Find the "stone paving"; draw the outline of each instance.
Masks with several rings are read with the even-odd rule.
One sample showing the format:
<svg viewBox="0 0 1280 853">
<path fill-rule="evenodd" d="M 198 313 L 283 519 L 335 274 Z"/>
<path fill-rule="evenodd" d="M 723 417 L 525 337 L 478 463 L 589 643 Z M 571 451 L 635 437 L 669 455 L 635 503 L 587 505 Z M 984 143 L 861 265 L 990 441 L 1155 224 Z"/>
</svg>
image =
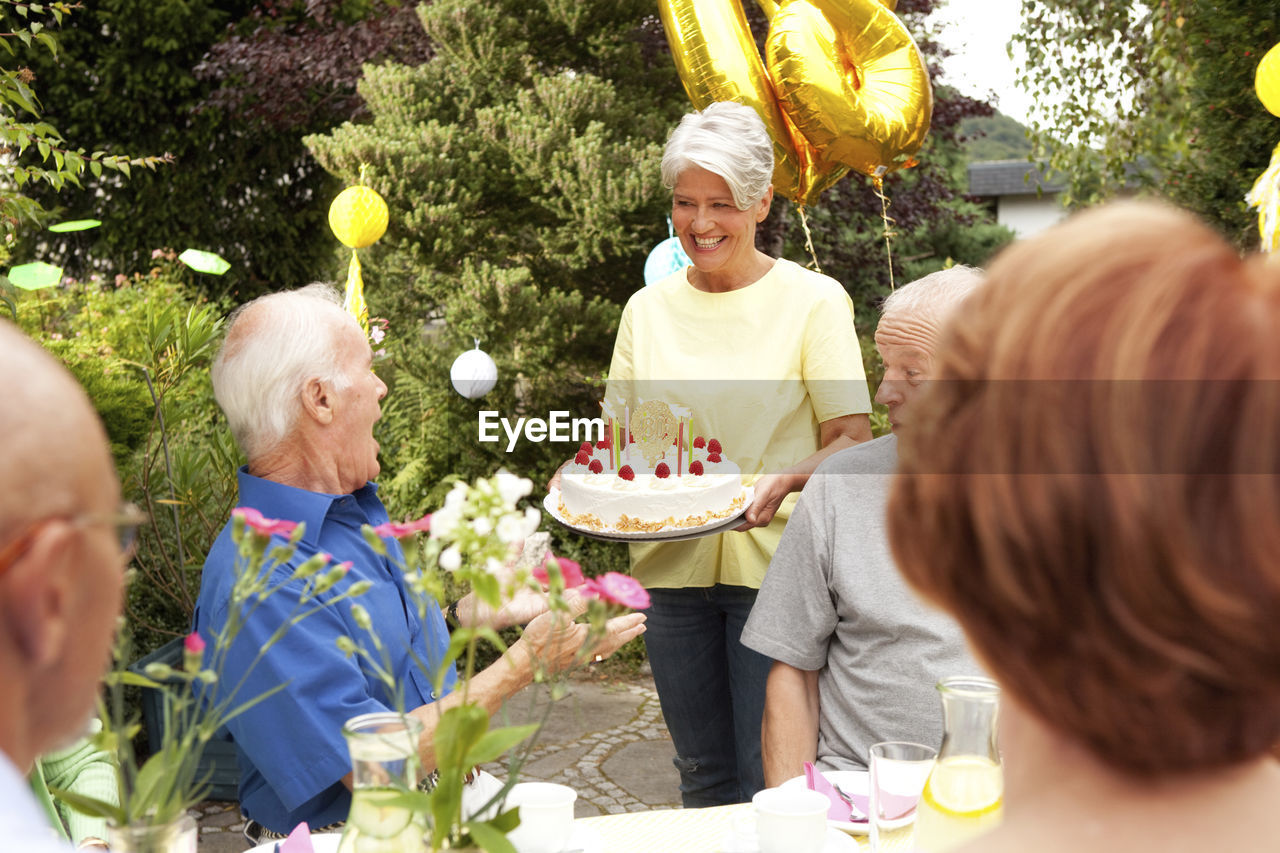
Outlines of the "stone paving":
<svg viewBox="0 0 1280 853">
<path fill-rule="evenodd" d="M 651 676 L 622 680 L 587 674 L 571 681 L 569 695 L 554 703 L 520 775 L 520 780 L 557 782 L 571 786 L 578 792 L 575 816 L 584 817 L 649 809 L 679 807 L 678 774 L 672 763 L 674 749 L 662 718 Z M 199 808 L 199 853 L 240 853 L 248 847 L 241 834 L 244 826 L 236 803 L 208 801 Z M 513 697 L 496 718 L 495 725 L 542 719 L 549 701 L 545 687 L 535 686 Z M 506 767 L 498 765 L 485 767 L 496 775 L 505 775 Z"/>
</svg>

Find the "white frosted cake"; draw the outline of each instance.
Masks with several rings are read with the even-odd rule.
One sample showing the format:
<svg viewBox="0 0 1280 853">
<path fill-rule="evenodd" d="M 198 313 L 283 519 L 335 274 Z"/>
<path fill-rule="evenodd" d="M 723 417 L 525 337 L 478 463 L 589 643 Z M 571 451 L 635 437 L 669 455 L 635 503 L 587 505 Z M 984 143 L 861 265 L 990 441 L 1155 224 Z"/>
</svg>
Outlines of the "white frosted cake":
<svg viewBox="0 0 1280 853">
<path fill-rule="evenodd" d="M 642 448 L 639 442 L 631 442 L 619 453 L 615 453 L 607 439 L 594 445 L 584 441 L 575 458 L 561 471 L 559 512 L 573 526 L 591 530 L 626 532 L 653 532 L 699 527 L 730 516 L 742 509 L 745 497 L 739 466 L 724 457 L 718 441 L 695 437 L 688 448 L 682 440 L 657 453 L 652 442 Z"/>
</svg>

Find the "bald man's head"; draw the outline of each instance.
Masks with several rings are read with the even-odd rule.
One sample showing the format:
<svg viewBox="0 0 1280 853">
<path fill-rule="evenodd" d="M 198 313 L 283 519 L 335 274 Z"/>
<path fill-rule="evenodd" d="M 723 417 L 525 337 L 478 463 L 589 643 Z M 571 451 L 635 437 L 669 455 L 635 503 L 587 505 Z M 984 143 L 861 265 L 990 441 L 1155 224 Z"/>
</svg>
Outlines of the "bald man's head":
<svg viewBox="0 0 1280 853">
<path fill-rule="evenodd" d="M 8 322 L 0 321 L 0 432 L 5 443 L 0 459 L 0 684 L 0 750 L 24 770 L 36 756 L 83 730 L 108 661 L 122 598 L 123 568 L 118 533 L 120 493 L 104 430 L 85 393 L 62 365 Z"/>
</svg>

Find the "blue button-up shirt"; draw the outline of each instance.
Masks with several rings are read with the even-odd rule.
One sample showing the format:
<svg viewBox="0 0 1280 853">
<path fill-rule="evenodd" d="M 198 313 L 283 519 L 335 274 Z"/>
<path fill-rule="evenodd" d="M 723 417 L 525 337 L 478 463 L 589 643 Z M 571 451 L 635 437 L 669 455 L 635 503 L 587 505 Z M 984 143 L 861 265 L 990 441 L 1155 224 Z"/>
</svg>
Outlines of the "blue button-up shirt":
<svg viewBox="0 0 1280 853">
<path fill-rule="evenodd" d="M 277 627 L 301 612 L 302 581 L 295 581 L 276 591 L 248 617 L 224 662 L 214 699 L 221 700 L 249 673 L 232 702 L 233 708 L 282 684 L 284 689 L 227 723 L 237 748 L 241 770 L 240 794 L 242 813 L 270 829 L 287 834 L 302 820 L 317 828 L 347 818 L 351 794 L 340 781 L 352 768 L 341 729 L 346 720 L 364 713 L 414 708 L 432 701 L 432 672 L 423 672 L 415 660 L 437 667 L 449 643 L 448 629 L 438 607 L 427 607 L 425 623 L 419 619 L 395 559 L 403 559 L 397 544 L 388 540 L 389 558 L 376 555 L 363 539 L 360 526 L 385 524 L 389 518 L 371 482 L 351 494 L 337 495 L 311 492 L 252 476 L 243 467 L 239 473 L 239 505 L 255 508 L 266 517 L 305 522 L 306 528 L 292 562 L 273 571 L 272 586 L 287 579 L 296 565 L 321 551 L 353 564 L 346 577 L 318 599 L 328 603 L 353 583 L 370 579 L 373 588 L 357 598 L 329 604 L 292 627 L 254 664 L 254 660 Z M 207 557 L 193 623 L 212 649 L 212 635 L 226 623 L 238 553 L 227 523 Z M 346 635 L 382 661 L 382 657 L 351 615 L 353 602 L 366 608 L 396 678 L 393 692 L 359 660 L 338 650 L 337 639 Z M 451 665 L 444 680 L 445 695 L 451 690 L 457 677 Z"/>
</svg>

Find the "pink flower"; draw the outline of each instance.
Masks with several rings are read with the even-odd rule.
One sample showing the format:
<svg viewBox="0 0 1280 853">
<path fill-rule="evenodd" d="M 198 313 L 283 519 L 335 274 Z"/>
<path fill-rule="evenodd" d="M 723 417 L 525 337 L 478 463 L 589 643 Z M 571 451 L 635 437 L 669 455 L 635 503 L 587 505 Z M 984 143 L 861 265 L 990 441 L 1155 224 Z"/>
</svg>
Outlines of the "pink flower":
<svg viewBox="0 0 1280 853">
<path fill-rule="evenodd" d="M 353 566 L 353 561 L 345 561 L 338 564 L 334 569 L 341 572 L 341 576 L 345 576 Z"/>
<path fill-rule="evenodd" d="M 644 609 L 650 606 L 650 596 L 641 584 L 632 577 L 615 572 L 609 572 L 599 577 L 587 580 L 582 587 L 583 594 L 596 597 L 604 601 L 633 609 Z"/>
<path fill-rule="evenodd" d="M 419 532 L 426 532 L 430 530 L 431 515 L 429 513 L 416 521 L 408 521 L 401 523 L 389 522 L 373 527 L 374 534 L 381 538 L 387 538 L 402 539 L 407 538 Z"/>
<path fill-rule="evenodd" d="M 184 652 L 183 659 L 184 670 L 191 673 L 197 672 L 201 669 L 203 653 L 207 644 L 197 632 L 191 632 L 184 638 L 183 645 Z"/>
<path fill-rule="evenodd" d="M 264 518 L 259 511 L 251 507 L 238 507 L 233 509 L 231 515 L 242 519 L 246 525 L 258 533 L 266 536 L 275 535 L 290 536 L 297 526 L 296 522 L 284 520 Z"/>
<path fill-rule="evenodd" d="M 184 651 L 194 654 L 202 654 L 206 646 L 206 644 L 202 637 L 196 632 L 191 632 L 184 639 Z"/>
<path fill-rule="evenodd" d="M 581 569 L 580 564 L 570 559 L 558 557 L 548 554 L 548 560 L 554 560 L 559 567 L 566 589 L 581 587 L 586 581 Z M 532 570 L 532 576 L 545 587 L 549 586 L 550 580 L 547 565 L 539 565 Z"/>
</svg>

